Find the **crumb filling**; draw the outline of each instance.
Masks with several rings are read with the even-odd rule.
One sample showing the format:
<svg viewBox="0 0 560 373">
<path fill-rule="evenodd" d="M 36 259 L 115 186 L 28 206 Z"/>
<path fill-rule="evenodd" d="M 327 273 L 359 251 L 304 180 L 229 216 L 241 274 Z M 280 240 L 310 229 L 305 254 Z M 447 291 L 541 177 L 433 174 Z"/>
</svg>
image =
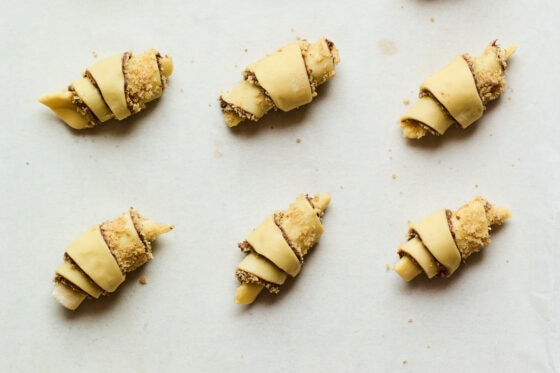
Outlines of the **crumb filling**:
<svg viewBox="0 0 560 373">
<path fill-rule="evenodd" d="M 106 246 L 117 263 L 120 270 L 124 276 L 125 272 L 122 267 L 121 264 L 117 258 L 113 248 L 109 244 L 110 241 L 108 237 L 108 232 L 107 234 L 105 227 L 104 229 L 104 224 L 100 224 L 100 229 L 101 235 L 104 241 Z"/>
<path fill-rule="evenodd" d="M 123 52 L 121 67 L 124 78 L 124 89 L 127 107 L 130 113 L 134 113 L 136 112 L 134 109 L 134 105 L 131 101 L 128 92 L 129 92 L 128 81 L 125 71 L 126 69 L 126 65 L 128 61 L 132 56 L 131 52 L 125 52 L 124 54 Z"/>
<path fill-rule="evenodd" d="M 163 71 L 161 62 L 162 58 L 163 58 L 159 52 L 157 52 L 156 55 L 155 55 L 159 73 L 162 90 L 164 90 L 167 86 L 167 81 L 162 72 Z"/>
<path fill-rule="evenodd" d="M 258 284 L 263 286 L 271 293 L 276 294 L 280 292 L 280 285 L 269 282 L 264 280 L 257 276 L 253 274 L 237 268 L 236 272 L 236 276 L 239 282 L 246 284 Z"/>
<path fill-rule="evenodd" d="M 146 239 L 142 231 L 142 228 L 141 217 L 137 211 L 133 210 L 129 211 L 133 224 L 133 225 L 139 237 L 143 244 L 145 249 L 145 253 L 151 253 L 151 242 L 147 240 Z"/>
<path fill-rule="evenodd" d="M 282 212 L 276 212 L 274 215 L 274 222 L 280 231 L 284 239 L 295 255 L 300 263 L 303 265 L 304 260 L 302 255 L 299 250 L 297 250 L 290 239 L 287 235 L 284 229 L 280 226 L 279 221 L 280 223 L 280 219 L 283 215 Z"/>
<path fill-rule="evenodd" d="M 308 66 L 305 58 L 305 54 L 306 54 L 309 47 L 309 43 L 305 41 L 305 46 L 300 43 L 299 44 L 300 49 L 301 53 L 301 57 L 308 77 L 308 82 L 311 90 L 311 94 L 314 98 L 317 94 L 316 90 L 317 86 L 317 82 L 313 79 L 312 75 L 312 71 L 310 67 Z"/>
<path fill-rule="evenodd" d="M 146 107 L 146 103 L 153 100 L 161 95 L 165 86 L 165 80 L 162 73 L 161 62 L 161 55 L 153 49 L 142 54 L 135 56 L 130 53 L 127 61 L 123 65 L 123 73 L 125 80 L 125 94 L 127 102 L 127 106 L 131 113 L 137 113 Z"/>
<path fill-rule="evenodd" d="M 236 105 L 226 102 L 221 96 L 220 99 L 220 107 L 225 111 L 232 111 L 238 116 L 243 119 L 250 120 L 255 122 L 261 119 L 252 114 L 246 111 L 240 107 Z"/>
</svg>

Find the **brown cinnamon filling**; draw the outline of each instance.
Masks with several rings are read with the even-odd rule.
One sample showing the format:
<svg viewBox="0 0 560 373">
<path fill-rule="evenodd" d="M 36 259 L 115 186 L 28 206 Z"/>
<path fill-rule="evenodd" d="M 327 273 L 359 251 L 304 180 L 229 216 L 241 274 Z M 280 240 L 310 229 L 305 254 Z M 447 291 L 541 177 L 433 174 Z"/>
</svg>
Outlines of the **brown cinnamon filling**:
<svg viewBox="0 0 560 373">
<path fill-rule="evenodd" d="M 138 213 L 132 210 L 128 210 L 134 227 L 137 234 L 142 242 L 144 246 L 146 254 L 151 252 L 151 242 L 147 240 L 144 236 L 142 232 L 141 226 L 141 222 L 139 220 L 140 217 Z"/>
<path fill-rule="evenodd" d="M 259 119 L 254 115 L 235 105 L 227 102 L 221 96 L 220 98 L 220 107 L 225 111 L 232 111 L 241 118 L 257 122 Z"/>
<path fill-rule="evenodd" d="M 301 264 L 303 264 L 303 257 L 293 244 L 292 242 L 287 235 L 285 231 L 280 225 L 280 219 L 283 214 L 282 212 L 278 212 L 274 214 L 274 222 L 275 224 L 281 232 L 284 239 L 300 263 Z"/>
<path fill-rule="evenodd" d="M 109 245 L 109 241 L 106 235 L 106 232 L 104 227 L 105 223 L 104 223 L 100 225 L 100 230 L 101 234 L 106 246 L 118 265 L 118 266 L 120 270 L 123 275 L 125 274 L 124 270 L 122 269 L 117 257 L 114 252 L 114 249 Z"/>
<path fill-rule="evenodd" d="M 271 293 L 275 294 L 279 293 L 280 289 L 280 285 L 276 284 L 266 281 L 259 277 L 253 274 L 240 269 L 237 269 L 235 274 L 239 282 L 245 284 L 259 284 L 264 286 Z"/>
<path fill-rule="evenodd" d="M 160 77 L 162 92 L 167 86 L 167 81 L 162 73 L 162 69 L 161 62 L 162 58 L 163 58 L 159 52 L 157 52 L 156 55 L 155 55 L 158 68 L 158 70 Z"/>
<path fill-rule="evenodd" d="M 463 54 L 462 57 L 464 59 L 468 66 L 472 76 L 475 83 L 475 86 L 477 90 L 478 95 L 481 100 L 483 104 L 483 110 L 485 109 L 484 104 L 485 106 L 486 102 L 483 95 L 482 94 L 480 89 L 480 85 L 477 79 L 477 76 L 474 70 L 473 61 L 472 57 L 468 54 Z"/>
<path fill-rule="evenodd" d="M 122 57 L 122 61 L 121 65 L 122 73 L 124 77 L 124 86 L 123 88 L 125 93 L 126 103 L 128 109 L 130 113 L 135 113 L 134 106 L 128 94 L 128 83 L 126 78 L 125 69 L 126 65 L 128 61 L 132 56 L 132 52 L 124 52 Z"/>
</svg>

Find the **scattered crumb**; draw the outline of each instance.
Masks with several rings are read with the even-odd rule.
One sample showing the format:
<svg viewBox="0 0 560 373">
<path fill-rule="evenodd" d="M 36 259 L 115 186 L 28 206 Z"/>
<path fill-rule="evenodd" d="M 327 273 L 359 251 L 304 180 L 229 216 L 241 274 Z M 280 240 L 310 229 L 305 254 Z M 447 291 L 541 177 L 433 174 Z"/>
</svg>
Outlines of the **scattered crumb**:
<svg viewBox="0 0 560 373">
<path fill-rule="evenodd" d="M 394 172 L 391 176 L 393 180 L 396 180 L 397 176 Z"/>
<path fill-rule="evenodd" d="M 396 54 L 397 50 L 397 49 L 393 41 L 388 39 L 382 39 L 378 41 L 378 47 L 382 54 L 385 55 L 390 56 Z"/>
<path fill-rule="evenodd" d="M 406 365 L 408 362 L 407 358 L 406 360 L 405 358 L 402 362 L 403 365 Z"/>
<path fill-rule="evenodd" d="M 146 285 L 147 283 L 147 281 L 145 277 L 143 276 L 142 275 L 139 279 L 139 283 L 143 285 Z"/>
<path fill-rule="evenodd" d="M 431 345 L 427 344 L 426 347 L 428 349 L 432 348 L 431 347 Z"/>
<path fill-rule="evenodd" d="M 96 58 L 98 57 L 98 52 L 94 50 L 92 53 L 93 57 Z"/>
<path fill-rule="evenodd" d="M 475 188 L 478 188 L 479 186 L 478 182 L 477 184 L 476 182 L 474 185 Z"/>
<path fill-rule="evenodd" d="M 509 259 L 506 259 L 506 263 L 509 264 L 510 263 Z"/>
<path fill-rule="evenodd" d="M 388 271 L 389 271 L 391 267 L 389 263 L 386 263 L 385 267 L 387 272 Z"/>
<path fill-rule="evenodd" d="M 214 157 L 217 158 L 222 158 L 224 155 L 225 154 L 220 151 L 216 150 L 214 153 Z"/>
<path fill-rule="evenodd" d="M 410 317 L 407 321 L 408 323 L 412 323 L 414 320 L 411 318 Z"/>
<path fill-rule="evenodd" d="M 343 190 L 344 188 L 344 186 L 342 185 L 340 185 L 340 190 Z"/>
<path fill-rule="evenodd" d="M 178 90 L 182 93 L 184 93 L 184 88 L 180 88 L 180 90 Z"/>
<path fill-rule="evenodd" d="M 273 130 L 274 128 L 273 124 L 272 126 L 271 124 L 270 129 Z"/>
<path fill-rule="evenodd" d="M 302 39 L 301 36 L 297 35 L 296 37 L 296 41 L 297 39 L 298 41 Z"/>
<path fill-rule="evenodd" d="M 409 105 L 410 103 L 410 99 L 406 98 L 408 99 L 404 99 L 403 102 L 404 105 Z"/>
<path fill-rule="evenodd" d="M 301 143 L 301 139 L 299 138 L 297 138 L 296 141 L 296 143 Z"/>
<path fill-rule="evenodd" d="M 28 167 L 30 164 L 30 162 L 26 161 L 25 163 Z"/>
<path fill-rule="evenodd" d="M 247 47 L 246 49 L 245 47 L 244 52 L 247 53 L 248 51 Z"/>
<path fill-rule="evenodd" d="M 294 27 L 291 27 L 290 30 L 290 32 L 295 32 L 295 31 Z"/>
<path fill-rule="evenodd" d="M 434 17 L 430 17 L 430 22 L 433 22 L 431 23 L 435 22 L 435 18 Z"/>
<path fill-rule="evenodd" d="M 237 69 L 238 69 L 238 64 L 236 64 L 238 63 L 234 64 L 234 68 Z"/>
</svg>

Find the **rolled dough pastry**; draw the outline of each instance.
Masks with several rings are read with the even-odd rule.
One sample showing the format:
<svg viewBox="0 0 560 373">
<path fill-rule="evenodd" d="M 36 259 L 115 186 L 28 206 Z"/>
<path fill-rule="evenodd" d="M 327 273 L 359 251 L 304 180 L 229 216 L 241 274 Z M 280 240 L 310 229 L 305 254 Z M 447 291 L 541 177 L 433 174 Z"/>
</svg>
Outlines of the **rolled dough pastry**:
<svg viewBox="0 0 560 373">
<path fill-rule="evenodd" d="M 79 236 L 67 246 L 63 263 L 57 268 L 54 280 L 55 286 L 53 293 L 54 298 L 65 307 L 74 311 L 86 297 L 97 298 L 102 295 L 114 292 L 125 279 L 125 274 L 134 270 L 146 263 L 152 258 L 152 250 L 151 243 L 161 234 L 169 232 L 174 227 L 158 223 L 143 217 L 133 208 L 115 219 L 93 227 Z"/>
<path fill-rule="evenodd" d="M 505 88 L 505 72 L 508 58 L 516 49 L 515 45 L 503 50 L 493 41 L 480 56 L 474 58 L 467 54 L 458 56 L 446 66 L 424 81 L 420 87 L 419 100 L 401 117 L 400 122 L 404 137 L 414 139 L 422 138 L 427 133 L 438 135 L 443 135 L 452 124 L 457 123 L 464 129 L 482 117 L 487 103 L 498 98 L 503 92 Z"/>
<path fill-rule="evenodd" d="M 405 281 L 409 281 L 424 271 L 428 278 L 438 277 L 448 277 L 454 273 L 460 265 L 464 261 L 472 254 L 479 251 L 490 243 L 489 231 L 493 225 L 498 225 L 511 216 L 510 212 L 507 208 L 493 205 L 479 196 L 455 211 L 443 209 L 436 211 L 423 219 L 410 225 L 407 242 L 399 247 L 398 252 L 400 259 L 393 268 Z"/>
<path fill-rule="evenodd" d="M 312 197 L 305 195 L 299 195 L 295 202 L 291 204 L 288 210 L 276 212 L 270 215 L 256 228 L 247 236 L 245 241 L 239 244 L 240 249 L 248 255 L 238 266 L 236 270 L 236 276 L 241 284 L 238 288 L 235 295 L 235 302 L 239 304 L 249 304 L 253 302 L 264 287 L 271 293 L 278 293 L 281 286 L 289 276 L 294 277 L 300 272 L 304 257 L 308 252 L 318 241 L 323 232 L 321 219 L 330 201 L 330 194 L 322 193 Z"/>
<path fill-rule="evenodd" d="M 155 49 L 151 49 L 135 57 L 131 52 L 121 53 L 101 60 L 87 68 L 82 78 L 72 82 L 66 90 L 48 93 L 40 97 L 39 101 L 51 109 L 65 122 L 71 127 L 77 129 L 90 128 L 114 118 L 121 120 L 141 111 L 147 103 L 160 97 L 167 84 L 167 78 L 172 74 L 173 66 L 171 57 L 161 55 Z"/>
<path fill-rule="evenodd" d="M 245 120 L 257 121 L 272 109 L 279 109 L 283 111 L 289 111 L 309 103 L 317 95 L 316 87 L 335 76 L 335 66 L 339 61 L 338 51 L 332 42 L 326 38 L 322 38 L 313 45 L 305 40 L 296 41 L 281 48 L 262 59 L 248 66 L 243 73 L 244 80 L 231 90 L 222 93 L 220 100 L 225 122 L 228 126 L 233 127 Z"/>
</svg>

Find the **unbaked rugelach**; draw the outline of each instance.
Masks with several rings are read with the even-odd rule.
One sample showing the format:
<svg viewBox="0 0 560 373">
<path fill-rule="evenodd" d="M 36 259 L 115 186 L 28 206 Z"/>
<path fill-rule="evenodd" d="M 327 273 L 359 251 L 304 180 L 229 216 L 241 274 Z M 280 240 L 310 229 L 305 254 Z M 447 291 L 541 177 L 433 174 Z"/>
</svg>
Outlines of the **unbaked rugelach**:
<svg viewBox="0 0 560 373">
<path fill-rule="evenodd" d="M 96 225 L 80 235 L 67 246 L 63 262 L 56 270 L 54 281 L 55 285 L 53 296 L 59 303 L 68 309 L 74 310 L 87 298 L 97 298 L 114 292 L 126 278 L 126 273 L 133 271 L 148 262 L 152 257 L 152 248 L 151 243 L 160 235 L 168 232 L 173 229 L 172 225 L 161 224 L 141 216 L 139 212 L 132 208 L 113 220 Z"/>
<path fill-rule="evenodd" d="M 220 102 L 226 124 L 231 127 L 236 126 L 244 120 L 257 121 L 272 109 L 279 109 L 286 112 L 310 103 L 317 94 L 316 88 L 335 76 L 335 66 L 340 60 L 338 51 L 332 42 L 325 38 L 321 38 L 316 43 L 312 44 L 305 40 L 300 40 L 289 44 L 281 48 L 262 59 L 248 66 L 243 73 L 244 80 L 232 89 L 224 92 L 220 97 Z"/>
<path fill-rule="evenodd" d="M 278 293 L 282 284 L 286 281 L 288 276 L 293 277 L 297 276 L 301 269 L 304 258 L 308 252 L 318 241 L 323 232 L 322 218 L 331 198 L 329 193 L 321 193 L 312 197 L 300 194 L 287 210 L 275 212 L 269 216 L 256 228 L 238 246 L 247 255 L 236 268 L 236 276 L 240 283 L 235 294 L 235 303 L 242 304 L 249 304 L 253 302 L 261 291 L 265 288 L 272 293 Z"/>
<path fill-rule="evenodd" d="M 435 135 L 443 135 L 452 124 L 457 123 L 461 128 L 466 128 L 482 117 L 488 102 L 498 99 L 505 89 L 505 75 L 508 59 L 517 47 L 513 45 L 506 49 L 501 49 L 495 41 L 490 43 L 481 55 L 475 58 L 467 54 L 459 55 L 450 63 L 424 81 L 420 86 L 419 99 L 400 119 L 403 136 L 412 139 L 418 139 L 423 137 L 428 133 Z"/>
<path fill-rule="evenodd" d="M 90 128 L 114 118 L 122 120 L 144 109 L 147 103 L 161 97 L 167 84 L 167 78 L 173 73 L 173 63 L 171 57 L 162 55 L 153 48 L 141 54 L 136 56 L 131 52 L 120 53 L 100 60 L 86 69 L 82 78 L 74 81 L 65 90 L 48 93 L 40 97 L 39 101 L 55 112 L 66 124 L 75 129 Z"/>
<path fill-rule="evenodd" d="M 449 277 L 455 272 L 462 262 L 466 260 L 470 255 L 479 251 L 490 244 L 490 230 L 493 225 L 500 225 L 512 215 L 507 207 L 493 205 L 481 197 L 477 197 L 455 211 L 441 209 L 410 225 L 408 235 L 408 241 L 398 248 L 399 260 L 393 268 L 405 281 L 410 281 L 423 271 L 428 278 L 439 277 Z"/>
</svg>

